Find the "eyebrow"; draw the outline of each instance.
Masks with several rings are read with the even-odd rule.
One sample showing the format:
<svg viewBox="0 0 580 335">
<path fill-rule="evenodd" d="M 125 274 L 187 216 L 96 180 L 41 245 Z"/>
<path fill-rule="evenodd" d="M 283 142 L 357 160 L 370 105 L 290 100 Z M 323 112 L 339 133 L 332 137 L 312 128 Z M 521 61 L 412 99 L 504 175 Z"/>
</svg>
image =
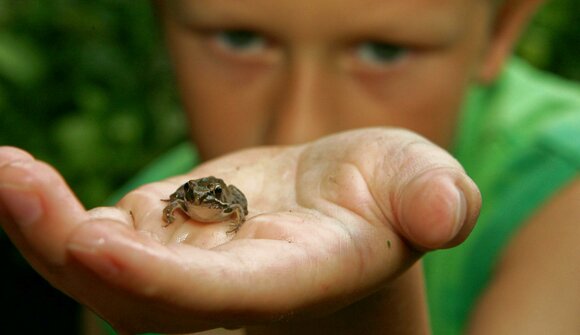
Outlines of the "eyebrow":
<svg viewBox="0 0 580 335">
<path fill-rule="evenodd" d="M 437 1 L 430 0 L 429 8 L 424 8 L 424 4 L 420 2 L 419 9 L 407 6 L 399 7 L 396 1 L 374 0 L 358 0 L 362 10 L 347 12 L 339 6 L 333 6 L 334 15 L 341 24 L 334 24 L 332 33 L 355 38 L 361 36 L 370 38 L 397 37 L 403 40 L 411 39 L 420 43 L 446 44 L 454 41 L 462 34 L 461 23 L 470 19 L 464 15 L 448 11 Z M 167 0 L 178 18 L 184 23 L 190 25 L 197 23 L 210 28 L 214 24 L 221 28 L 226 24 L 234 27 L 242 24 L 246 28 L 258 27 L 262 26 L 260 20 L 264 18 L 271 19 L 268 15 L 263 14 L 254 6 L 250 6 L 253 0 L 196 0 L 192 1 L 182 0 Z M 227 3 L 227 6 L 220 6 L 220 3 Z M 321 30 L 325 27 L 316 26 Z M 385 20 L 386 16 L 390 20 Z"/>
<path fill-rule="evenodd" d="M 448 44 L 453 42 L 461 35 L 464 30 L 459 28 L 465 26 L 462 22 L 468 22 L 469 18 L 462 10 L 450 11 L 440 4 L 441 1 L 431 1 L 428 8 L 421 7 L 420 9 L 409 7 L 400 8 L 399 6 L 389 4 L 395 2 L 385 1 L 360 1 L 361 4 L 367 3 L 367 8 L 359 12 L 364 13 L 357 18 L 356 13 L 350 13 L 350 29 L 358 34 L 371 34 L 375 32 L 388 31 L 390 36 L 400 36 L 401 39 L 406 40 L 411 39 L 420 43 Z M 384 17 L 389 16 L 389 21 L 385 22 Z M 452 8 L 461 8 L 458 6 Z"/>
<path fill-rule="evenodd" d="M 197 0 L 193 1 L 181 0 L 165 0 L 170 3 L 171 9 L 175 15 L 185 23 L 190 23 L 200 21 L 209 22 L 219 21 L 220 23 L 225 22 L 235 22 L 241 17 L 252 17 L 252 11 L 250 6 L 242 5 L 248 1 L 240 0 Z M 219 6 L 219 2 L 227 2 L 228 6 Z"/>
</svg>

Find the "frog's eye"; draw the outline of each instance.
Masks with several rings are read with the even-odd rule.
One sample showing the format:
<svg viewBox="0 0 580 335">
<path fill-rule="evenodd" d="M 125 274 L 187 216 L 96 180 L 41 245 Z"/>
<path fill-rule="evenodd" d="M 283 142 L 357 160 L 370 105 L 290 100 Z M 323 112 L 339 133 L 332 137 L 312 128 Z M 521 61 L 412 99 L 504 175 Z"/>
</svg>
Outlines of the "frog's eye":
<svg viewBox="0 0 580 335">
<path fill-rule="evenodd" d="M 190 182 L 188 182 L 184 184 L 183 187 L 183 188 L 185 192 L 189 192 L 190 188 Z"/>
<path fill-rule="evenodd" d="M 214 190 L 213 188 L 213 192 L 216 198 L 220 198 L 222 194 L 223 190 L 221 186 L 219 185 L 215 185 Z"/>
</svg>

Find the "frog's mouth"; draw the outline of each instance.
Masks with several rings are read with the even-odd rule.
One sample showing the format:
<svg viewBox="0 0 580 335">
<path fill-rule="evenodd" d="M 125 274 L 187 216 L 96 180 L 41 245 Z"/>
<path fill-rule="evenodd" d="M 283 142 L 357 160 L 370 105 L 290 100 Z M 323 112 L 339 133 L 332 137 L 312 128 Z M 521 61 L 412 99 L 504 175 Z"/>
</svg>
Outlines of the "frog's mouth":
<svg viewBox="0 0 580 335">
<path fill-rule="evenodd" d="M 229 215 L 224 213 L 218 206 L 207 203 L 205 203 L 200 206 L 190 206 L 188 209 L 188 214 L 193 220 L 203 222 L 215 222 L 224 221 Z"/>
<path fill-rule="evenodd" d="M 220 208 L 220 206 L 222 202 L 214 196 L 210 194 L 205 193 L 196 197 L 194 203 L 200 206 L 204 206 L 210 208 Z"/>
</svg>

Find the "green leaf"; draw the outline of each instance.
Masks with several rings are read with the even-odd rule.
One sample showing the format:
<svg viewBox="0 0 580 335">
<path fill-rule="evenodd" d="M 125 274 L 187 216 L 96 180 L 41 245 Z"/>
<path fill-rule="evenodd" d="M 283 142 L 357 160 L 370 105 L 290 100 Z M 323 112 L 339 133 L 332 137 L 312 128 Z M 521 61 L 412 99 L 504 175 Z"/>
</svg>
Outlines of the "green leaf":
<svg viewBox="0 0 580 335">
<path fill-rule="evenodd" d="M 39 50 L 26 38 L 14 36 L 6 32 L 0 32 L 0 77 L 4 77 L 15 84 L 22 86 L 28 86 L 40 80 L 45 73 L 46 66 Z"/>
</svg>

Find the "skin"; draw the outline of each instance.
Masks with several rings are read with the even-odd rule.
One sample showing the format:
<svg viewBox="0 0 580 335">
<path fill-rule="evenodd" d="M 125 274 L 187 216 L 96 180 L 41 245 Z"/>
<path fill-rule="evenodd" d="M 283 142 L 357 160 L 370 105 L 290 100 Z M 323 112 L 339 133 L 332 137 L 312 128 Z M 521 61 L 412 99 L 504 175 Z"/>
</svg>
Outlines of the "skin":
<svg viewBox="0 0 580 335">
<path fill-rule="evenodd" d="M 202 0 L 198 1 L 172 1 L 161 6 L 169 44 L 194 140 L 204 157 L 211 158 L 241 148 L 267 144 L 288 144 L 301 143 L 344 130 L 379 125 L 401 127 L 417 132 L 445 148 L 451 142 L 462 97 L 482 66 L 492 8 L 485 1 L 448 0 L 435 3 L 425 0 L 408 2 L 398 1 L 347 1 L 338 6 L 331 0 L 317 1 L 316 7 L 304 5 L 304 1 L 276 1 L 254 0 L 235 2 Z M 243 50 L 232 48 L 220 39 L 219 32 L 225 29 L 248 29 L 261 34 L 265 45 Z M 407 50 L 408 54 L 393 60 L 367 60 L 364 56 L 365 42 L 391 43 Z M 345 27 L 345 17 L 352 21 Z"/>
<path fill-rule="evenodd" d="M 315 333 L 378 333 L 390 328 L 400 334 L 429 333 L 419 258 L 423 252 L 460 244 L 470 232 L 479 209 L 479 193 L 460 167 L 444 150 L 452 141 L 462 97 L 473 81 L 492 82 L 538 0 L 510 0 L 494 14 L 492 2 L 475 0 L 411 1 L 345 0 L 338 7 L 334 1 L 198 0 L 194 1 L 159 1 L 157 5 L 166 33 L 193 138 L 205 159 L 217 158 L 182 176 L 146 186 L 127 195 L 116 207 L 85 211 L 54 169 L 15 148 L 0 148 L 0 214 L 2 226 L 32 265 L 55 286 L 91 308 L 121 331 L 190 332 L 222 326 L 233 327 L 252 324 L 249 334 Z M 509 322 L 519 314 L 497 308 L 509 298 L 512 308 L 524 307 L 527 301 L 508 297 L 530 297 L 540 312 L 550 296 L 531 291 L 550 287 L 565 297 L 580 276 L 568 271 L 578 248 L 572 238 L 560 241 L 551 227 L 571 227 L 579 186 L 574 186 L 540 210 L 527 227 L 538 227 L 517 237 L 521 242 L 510 245 L 505 265 L 519 264 L 495 277 L 473 317 L 471 332 L 492 333 L 500 327 L 512 327 L 504 333 L 522 333 L 527 321 L 579 330 L 573 319 L 553 315 L 517 323 Z M 250 207 L 249 219 L 234 237 L 227 237 L 227 223 L 210 225 L 173 224 L 165 231 L 158 216 L 164 204 L 160 201 L 188 179 L 217 174 L 245 191 Z M 241 28 L 263 34 L 266 39 L 247 50 L 232 49 L 221 33 Z M 403 56 L 378 60 L 368 48 L 375 45 L 403 47 Z M 526 257 L 538 241 L 561 246 L 549 257 Z M 563 275 L 538 272 L 538 285 L 521 285 L 521 275 L 537 266 Z M 578 299 L 566 299 L 559 306 L 578 316 Z M 368 126 L 404 127 L 412 132 L 383 128 L 343 133 L 337 132 Z M 294 146 L 262 148 L 221 156 L 245 148 L 269 144 Z M 22 199 L 36 199 L 43 211 L 31 211 Z M 567 258 L 569 263 L 552 261 Z"/>
<path fill-rule="evenodd" d="M 480 203 L 478 189 L 449 154 L 417 135 L 407 131 L 376 128 L 339 134 L 300 146 L 260 148 L 234 153 L 203 164 L 188 174 L 144 186 L 128 194 L 114 207 L 85 210 L 60 176 L 52 167 L 15 148 L 0 147 L 0 222 L 7 234 L 34 268 L 52 284 L 84 304 L 108 321 L 121 333 L 160 332 L 179 333 L 204 330 L 222 326 L 235 327 L 252 324 L 268 324 L 275 321 L 308 319 L 328 315 L 374 292 L 390 297 L 388 307 L 397 309 L 406 322 L 400 326 L 409 334 L 427 331 L 419 268 L 413 266 L 423 250 L 457 245 L 468 235 L 476 220 Z M 189 179 L 196 179 L 211 173 L 218 175 L 243 189 L 250 205 L 248 218 L 235 235 L 228 234 L 229 222 L 211 224 L 180 221 L 163 228 L 162 213 L 165 203 L 159 200 Z M 383 305 L 382 299 L 375 299 L 374 307 Z M 422 217 L 433 218 L 429 227 Z"/>
<path fill-rule="evenodd" d="M 580 331 L 580 321 L 578 317 L 580 310 L 580 266 L 580 245 L 577 240 L 580 235 L 580 209 L 577 204 L 580 197 L 580 180 L 576 180 L 561 191 L 550 201 L 537 211 L 508 246 L 497 268 L 495 278 L 490 284 L 473 314 L 469 332 L 473 334 L 575 334 Z"/>
<path fill-rule="evenodd" d="M 383 125 L 402 127 L 418 133 L 446 149 L 451 145 L 462 98 L 471 83 L 491 83 L 500 71 L 520 32 L 541 1 L 529 0 L 483 1 L 452 0 L 444 1 L 342 1 L 339 7 L 331 0 L 311 2 L 250 0 L 237 2 L 202 1 L 172 1 L 158 6 L 176 69 L 176 74 L 191 125 L 193 139 L 205 157 L 213 157 L 243 147 L 266 144 L 301 143 L 343 130 L 368 126 Z M 561 238 L 561 230 L 574 230 L 572 236 L 578 236 L 578 181 L 536 213 L 524 229 L 507 248 L 505 259 L 475 311 L 469 332 L 487 334 L 541 333 L 545 330 L 559 329 L 577 333 L 580 328 L 575 316 L 580 313 L 578 289 L 579 273 L 570 271 L 579 260 L 576 238 Z M 312 323 L 284 324 L 273 327 L 249 329 L 250 333 L 331 333 L 373 333 L 372 329 L 392 329 L 393 311 L 376 294 L 344 311 Z M 381 42 L 408 50 L 406 56 L 389 59 L 368 57 L 363 51 L 369 42 Z M 249 30 L 257 34 L 259 43 L 248 48 L 228 43 L 222 34 L 237 29 Z M 530 249 L 536 249 L 539 240 L 544 245 L 561 245 L 548 256 L 530 258 Z M 211 141 L 216 135 L 223 139 L 219 144 Z M 528 281 L 529 273 L 534 273 L 536 280 Z M 553 262 L 560 257 L 568 262 Z M 383 294 L 383 300 L 388 301 L 389 294 Z M 569 312 L 555 314 L 564 308 Z"/>
</svg>

